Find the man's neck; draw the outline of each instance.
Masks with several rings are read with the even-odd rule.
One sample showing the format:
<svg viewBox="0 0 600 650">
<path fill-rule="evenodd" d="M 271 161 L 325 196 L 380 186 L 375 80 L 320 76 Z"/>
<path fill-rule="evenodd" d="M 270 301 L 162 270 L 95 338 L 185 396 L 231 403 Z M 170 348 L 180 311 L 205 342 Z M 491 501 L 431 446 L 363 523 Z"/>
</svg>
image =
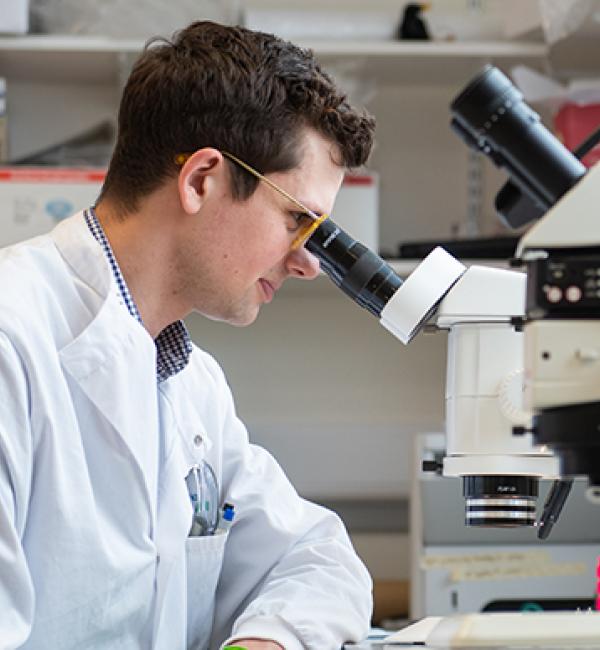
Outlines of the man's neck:
<svg viewBox="0 0 600 650">
<path fill-rule="evenodd" d="M 108 199 L 100 201 L 95 209 L 96 215 L 107 237 L 128 288 L 141 316 L 144 326 L 152 337 L 156 338 L 161 331 L 171 323 L 184 317 L 188 313 L 177 291 L 175 243 L 168 222 L 171 208 L 158 195 L 153 201 L 146 204 L 139 210 L 131 212 L 123 216 Z"/>
</svg>

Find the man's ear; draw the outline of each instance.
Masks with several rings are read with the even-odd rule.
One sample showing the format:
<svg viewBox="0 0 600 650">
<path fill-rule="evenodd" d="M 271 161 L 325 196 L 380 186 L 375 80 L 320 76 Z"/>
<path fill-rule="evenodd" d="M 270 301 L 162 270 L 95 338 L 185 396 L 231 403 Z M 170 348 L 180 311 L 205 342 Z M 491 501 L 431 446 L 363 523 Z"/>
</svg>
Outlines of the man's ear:
<svg viewBox="0 0 600 650">
<path fill-rule="evenodd" d="M 180 171 L 178 179 L 178 189 L 182 208 L 189 214 L 196 214 L 200 209 L 207 195 L 216 184 L 216 175 L 223 170 L 224 160 L 221 152 L 213 148 L 202 148 L 193 153 L 186 161 Z"/>
</svg>

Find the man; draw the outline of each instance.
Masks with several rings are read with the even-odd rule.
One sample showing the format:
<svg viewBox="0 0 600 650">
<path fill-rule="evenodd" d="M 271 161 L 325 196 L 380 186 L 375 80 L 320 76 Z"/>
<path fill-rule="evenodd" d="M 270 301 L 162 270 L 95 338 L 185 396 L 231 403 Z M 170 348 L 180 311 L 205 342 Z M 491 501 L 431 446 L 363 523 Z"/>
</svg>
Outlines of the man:
<svg viewBox="0 0 600 650">
<path fill-rule="evenodd" d="M 345 168 L 364 164 L 372 145 L 373 119 L 354 111 L 309 54 L 270 35 L 196 22 L 169 41 L 152 42 L 135 65 L 122 97 L 117 144 L 97 206 L 60 224 L 52 233 L 0 252 L 0 636 L 2 648 L 199 649 L 230 643 L 252 650 L 332 650 L 365 634 L 370 614 L 370 581 L 336 516 L 298 497 L 271 455 L 249 443 L 219 366 L 191 343 L 181 319 L 193 311 L 236 325 L 249 325 L 288 277 L 315 278 L 319 263 L 302 245 L 318 215 L 331 211 Z M 234 506 L 234 521 L 216 515 L 226 501 Z"/>
</svg>

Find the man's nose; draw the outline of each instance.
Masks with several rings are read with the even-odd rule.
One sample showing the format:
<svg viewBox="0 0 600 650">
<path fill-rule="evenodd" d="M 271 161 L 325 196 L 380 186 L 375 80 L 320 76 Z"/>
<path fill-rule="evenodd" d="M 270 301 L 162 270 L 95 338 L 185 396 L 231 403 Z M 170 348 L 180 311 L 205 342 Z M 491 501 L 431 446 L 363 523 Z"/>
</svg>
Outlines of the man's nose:
<svg viewBox="0 0 600 650">
<path fill-rule="evenodd" d="M 285 261 L 286 269 L 291 276 L 309 280 L 313 279 L 318 276 L 320 269 L 319 260 L 303 246 L 289 253 Z"/>
</svg>

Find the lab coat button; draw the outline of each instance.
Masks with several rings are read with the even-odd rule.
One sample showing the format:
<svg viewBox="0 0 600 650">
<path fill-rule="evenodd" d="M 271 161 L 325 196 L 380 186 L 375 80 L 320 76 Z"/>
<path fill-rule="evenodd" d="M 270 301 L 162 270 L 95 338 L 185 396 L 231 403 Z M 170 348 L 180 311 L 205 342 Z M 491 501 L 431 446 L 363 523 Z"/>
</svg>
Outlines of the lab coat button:
<svg viewBox="0 0 600 650">
<path fill-rule="evenodd" d="M 203 439 L 202 435 L 198 434 L 193 438 L 194 445 L 198 447 L 202 445 L 203 441 Z"/>
</svg>

